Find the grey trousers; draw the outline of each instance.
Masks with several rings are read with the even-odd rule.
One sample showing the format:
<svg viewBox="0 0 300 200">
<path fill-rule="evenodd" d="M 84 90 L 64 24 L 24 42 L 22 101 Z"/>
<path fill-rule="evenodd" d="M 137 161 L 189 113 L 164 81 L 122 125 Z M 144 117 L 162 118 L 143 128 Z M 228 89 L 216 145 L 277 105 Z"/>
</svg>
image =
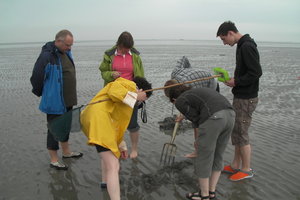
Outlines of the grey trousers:
<svg viewBox="0 0 300 200">
<path fill-rule="evenodd" d="M 208 119 L 204 123 L 200 124 L 198 137 L 196 140 L 197 148 L 198 146 L 197 152 L 197 156 L 195 160 L 195 172 L 198 178 L 207 178 L 211 176 L 212 171 L 221 171 L 223 168 L 223 155 L 229 140 L 234 126 L 235 118 L 235 112 L 230 109 L 225 109 L 227 110 L 222 110 L 215 113 Z"/>
</svg>

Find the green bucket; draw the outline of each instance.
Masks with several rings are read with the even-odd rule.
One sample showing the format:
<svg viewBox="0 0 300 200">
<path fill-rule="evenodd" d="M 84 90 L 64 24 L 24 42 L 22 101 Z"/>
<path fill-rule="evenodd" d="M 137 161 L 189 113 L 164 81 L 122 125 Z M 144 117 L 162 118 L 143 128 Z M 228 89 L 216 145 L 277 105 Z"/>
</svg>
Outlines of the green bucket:
<svg viewBox="0 0 300 200">
<path fill-rule="evenodd" d="M 222 82 L 226 82 L 226 81 L 230 80 L 229 74 L 228 73 L 225 69 L 218 67 L 214 68 L 213 70 L 216 76 L 217 75 L 221 75 L 221 77 L 218 77 L 218 81 Z"/>
</svg>

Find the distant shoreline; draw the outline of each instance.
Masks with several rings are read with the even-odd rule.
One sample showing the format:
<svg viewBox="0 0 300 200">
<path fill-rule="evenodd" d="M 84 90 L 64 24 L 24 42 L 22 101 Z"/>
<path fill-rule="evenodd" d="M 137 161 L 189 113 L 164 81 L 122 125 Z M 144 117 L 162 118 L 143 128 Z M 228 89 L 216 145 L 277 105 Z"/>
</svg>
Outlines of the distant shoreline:
<svg viewBox="0 0 300 200">
<path fill-rule="evenodd" d="M 137 46 L 146 45 L 196 45 L 206 45 L 210 46 L 213 45 L 218 45 L 223 46 L 222 42 L 218 39 L 214 40 L 209 40 L 177 39 L 135 39 L 135 42 Z M 259 47 L 283 47 L 300 48 L 300 42 L 282 42 L 262 41 L 256 41 Z M 117 41 L 113 40 L 75 40 L 74 45 L 78 44 L 79 45 L 86 44 L 101 45 L 110 46 L 112 45 Z M 16 42 L 0 43 L 0 48 L 19 46 L 29 46 L 31 45 L 36 46 L 36 45 L 40 46 L 44 45 L 44 44 L 49 41 L 42 41 L 38 42 Z"/>
<path fill-rule="evenodd" d="M 213 42 L 217 40 L 210 40 L 192 39 L 135 39 L 135 41 L 200 41 Z M 34 44 L 45 43 L 45 41 L 32 41 L 28 42 L 0 42 L 0 45 L 7 45 L 24 44 Z M 85 43 L 98 42 L 102 42 L 111 41 L 115 42 L 115 40 L 111 39 L 108 39 L 104 40 L 75 40 L 75 43 Z M 292 44 L 300 44 L 300 42 L 296 42 L 282 41 L 262 41 L 256 40 L 256 42 L 261 43 L 275 43 Z M 51 41 L 50 39 L 49 41 Z M 218 40 L 219 42 L 219 39 Z"/>
</svg>

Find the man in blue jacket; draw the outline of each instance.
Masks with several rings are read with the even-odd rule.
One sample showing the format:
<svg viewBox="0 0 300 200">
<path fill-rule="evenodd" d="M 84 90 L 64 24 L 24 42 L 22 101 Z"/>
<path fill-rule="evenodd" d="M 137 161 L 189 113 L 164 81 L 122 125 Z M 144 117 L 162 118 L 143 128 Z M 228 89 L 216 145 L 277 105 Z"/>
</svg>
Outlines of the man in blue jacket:
<svg viewBox="0 0 300 200">
<path fill-rule="evenodd" d="M 34 66 L 30 80 L 33 88 L 32 91 L 35 95 L 41 98 L 39 109 L 43 112 L 47 114 L 47 122 L 49 122 L 67 111 L 72 109 L 73 106 L 77 104 L 76 81 L 76 77 L 75 66 L 71 54 L 71 47 L 73 44 L 73 36 L 71 32 L 67 30 L 61 30 L 56 34 L 55 41 L 49 42 L 44 45 L 40 54 Z M 57 151 L 59 148 L 59 142 L 62 148 L 63 154 L 63 158 L 77 158 L 82 156 L 82 153 L 70 151 L 68 142 L 69 136 L 65 141 L 57 141 L 48 129 L 47 136 L 47 147 L 51 160 L 50 167 L 60 170 L 67 170 L 68 166 L 59 161 Z"/>
<path fill-rule="evenodd" d="M 231 165 L 225 166 L 223 170 L 224 172 L 231 173 L 230 180 L 235 181 L 253 177 L 253 171 L 250 167 L 251 155 L 251 147 L 249 141 L 248 129 L 250 126 L 252 118 L 252 114 L 254 111 L 258 102 L 259 80 L 262 74 L 262 69 L 261 69 L 259 53 L 257 49 L 257 46 L 253 39 L 247 34 L 243 35 L 239 33 L 234 23 L 230 21 L 228 21 L 221 24 L 217 32 L 217 36 L 223 41 L 224 45 L 228 45 L 233 46 L 237 43 L 236 56 L 236 65 L 234 75 L 235 76 L 225 83 L 227 86 L 232 87 L 232 92 L 234 96 L 233 105 L 236 115 L 235 125 L 231 137 L 232 143 L 235 147 L 235 154 Z"/>
</svg>

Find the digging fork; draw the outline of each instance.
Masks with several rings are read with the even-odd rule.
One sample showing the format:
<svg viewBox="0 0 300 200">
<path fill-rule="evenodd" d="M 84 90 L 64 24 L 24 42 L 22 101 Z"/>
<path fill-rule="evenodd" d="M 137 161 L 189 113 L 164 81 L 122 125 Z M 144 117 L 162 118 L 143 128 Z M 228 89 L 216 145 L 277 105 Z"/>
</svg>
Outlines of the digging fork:
<svg viewBox="0 0 300 200">
<path fill-rule="evenodd" d="M 160 161 L 160 163 L 166 164 L 170 164 L 174 162 L 176 152 L 177 148 L 177 147 L 174 143 L 177 131 L 179 124 L 179 122 L 176 122 L 174 128 L 172 135 L 172 137 L 170 143 L 165 143 L 162 150 Z"/>
</svg>

